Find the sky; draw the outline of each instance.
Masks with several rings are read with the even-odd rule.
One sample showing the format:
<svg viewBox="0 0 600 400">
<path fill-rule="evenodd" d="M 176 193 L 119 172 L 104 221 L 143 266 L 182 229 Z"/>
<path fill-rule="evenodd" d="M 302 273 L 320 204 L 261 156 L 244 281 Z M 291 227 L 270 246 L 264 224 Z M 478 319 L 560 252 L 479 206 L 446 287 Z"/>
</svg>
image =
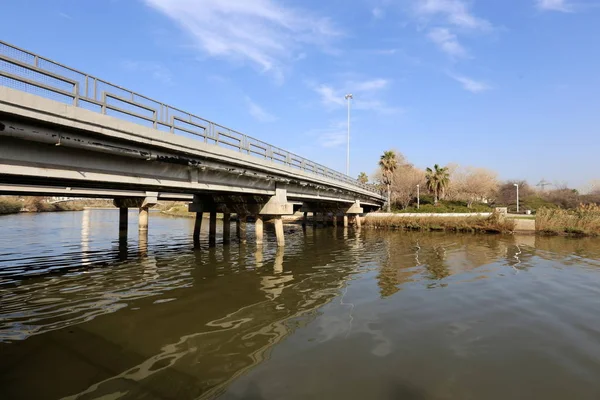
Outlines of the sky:
<svg viewBox="0 0 600 400">
<path fill-rule="evenodd" d="M 0 39 L 283 148 L 344 173 L 346 161 L 347 105 L 344 95 L 352 92 L 350 175 L 375 172 L 380 154 L 389 149 L 396 149 L 419 168 L 450 163 L 494 169 L 501 179 L 525 179 L 534 185 L 542 179 L 581 188 L 600 175 L 600 7 L 597 0 L 151 0 L 3 0 Z"/>
</svg>

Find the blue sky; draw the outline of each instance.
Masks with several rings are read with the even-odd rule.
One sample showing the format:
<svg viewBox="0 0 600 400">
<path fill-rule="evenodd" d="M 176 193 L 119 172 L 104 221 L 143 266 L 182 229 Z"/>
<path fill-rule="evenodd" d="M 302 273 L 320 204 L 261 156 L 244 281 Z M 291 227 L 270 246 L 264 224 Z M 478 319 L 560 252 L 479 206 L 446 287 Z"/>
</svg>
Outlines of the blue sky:
<svg viewBox="0 0 600 400">
<path fill-rule="evenodd" d="M 523 178 L 534 184 L 543 178 L 577 187 L 599 178 L 600 134 L 600 7 L 596 0 L 304 0 L 286 1 L 264 0 L 27 0 L 3 2 L 1 39 L 284 148 L 338 170 L 345 170 L 346 110 L 344 94 L 352 92 L 351 176 L 363 171 L 373 173 L 380 153 L 389 148 L 397 149 L 419 168 L 452 162 L 496 170 L 502 179 Z"/>
</svg>

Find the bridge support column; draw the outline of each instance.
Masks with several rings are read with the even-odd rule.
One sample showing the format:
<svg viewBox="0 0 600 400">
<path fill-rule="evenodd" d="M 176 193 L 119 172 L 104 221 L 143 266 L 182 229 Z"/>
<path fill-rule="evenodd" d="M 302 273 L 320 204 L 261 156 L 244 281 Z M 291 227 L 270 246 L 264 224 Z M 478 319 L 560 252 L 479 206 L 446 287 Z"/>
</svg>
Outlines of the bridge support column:
<svg viewBox="0 0 600 400">
<path fill-rule="evenodd" d="M 318 213 L 316 212 L 312 212 L 312 222 L 313 228 L 315 228 L 317 227 L 318 219 Z"/>
<path fill-rule="evenodd" d="M 157 201 L 158 193 L 147 193 L 147 197 L 143 199 L 143 201 L 139 209 L 139 215 L 138 228 L 140 232 L 147 231 L 149 222 L 149 210 L 152 206 L 156 205 Z"/>
<path fill-rule="evenodd" d="M 127 237 L 128 225 L 128 208 L 126 207 L 120 207 L 119 210 L 119 237 Z"/>
<path fill-rule="evenodd" d="M 200 235 L 203 216 L 203 212 L 196 212 L 194 225 L 193 238 L 194 244 L 199 244 L 200 240 Z"/>
<path fill-rule="evenodd" d="M 210 216 L 209 223 L 209 247 L 214 247 L 216 244 L 216 231 L 217 215 L 216 211 L 211 211 L 209 215 Z"/>
<path fill-rule="evenodd" d="M 269 216 L 273 217 L 273 221 L 275 226 L 275 230 L 278 246 L 284 246 L 285 244 L 282 215 L 293 215 L 294 213 L 293 204 L 287 201 L 287 193 L 285 189 L 276 189 L 275 193 L 263 207 L 259 213 L 260 216 Z"/>
<path fill-rule="evenodd" d="M 338 218 L 336 213 L 334 212 L 332 216 L 332 221 L 333 227 L 337 227 L 338 222 L 337 219 Z"/>
<path fill-rule="evenodd" d="M 263 242 L 264 229 L 263 222 L 263 217 L 260 215 L 256 215 L 255 218 L 255 226 L 256 244 L 260 246 Z"/>
<path fill-rule="evenodd" d="M 240 241 L 240 243 L 245 243 L 247 242 L 246 235 L 246 231 L 247 227 L 246 224 L 247 216 L 245 215 L 238 214 L 237 216 L 236 229 L 237 236 Z"/>
<path fill-rule="evenodd" d="M 283 221 L 281 215 L 277 215 L 279 216 L 275 216 L 274 221 L 276 237 L 278 246 L 280 247 L 285 246 L 285 239 L 283 227 Z"/>
<path fill-rule="evenodd" d="M 348 214 L 352 215 L 353 223 L 357 229 L 361 229 L 361 224 L 360 217 L 359 215 L 363 213 L 363 209 L 360 205 L 360 201 L 356 200 L 354 204 L 345 211 L 344 216 L 344 227 L 348 227 Z"/>
<path fill-rule="evenodd" d="M 302 226 L 305 228 L 307 224 L 308 214 L 308 212 L 304 212 L 303 215 L 303 219 Z"/>
<path fill-rule="evenodd" d="M 146 231 L 148 230 L 149 218 L 148 213 L 149 215 L 149 207 L 145 206 L 147 207 L 140 207 L 139 210 L 138 228 L 140 232 Z"/>
<path fill-rule="evenodd" d="M 230 217 L 230 213 L 224 213 L 223 216 L 223 243 L 225 244 L 230 242 L 230 230 L 231 224 Z"/>
</svg>

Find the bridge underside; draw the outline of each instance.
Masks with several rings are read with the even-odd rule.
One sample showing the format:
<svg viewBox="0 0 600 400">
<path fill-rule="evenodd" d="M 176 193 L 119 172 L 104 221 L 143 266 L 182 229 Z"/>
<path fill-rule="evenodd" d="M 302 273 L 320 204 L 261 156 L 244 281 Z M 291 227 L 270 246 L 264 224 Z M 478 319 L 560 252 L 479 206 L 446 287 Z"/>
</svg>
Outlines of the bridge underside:
<svg viewBox="0 0 600 400">
<path fill-rule="evenodd" d="M 342 190 L 297 179 L 283 177 L 188 155 L 162 153 L 126 143 L 121 143 L 80 133 L 61 133 L 49 127 L 38 127 L 0 115 L 0 193 L 19 195 L 43 195 L 104 198 L 144 198 L 149 193 L 155 193 L 158 198 L 166 200 L 193 200 L 194 195 L 207 201 L 225 204 L 261 203 L 266 204 L 279 188 L 285 190 L 287 199 L 298 208 L 302 203 L 311 208 L 336 209 L 342 211 L 358 201 L 369 210 L 379 208 L 378 204 Z"/>
</svg>

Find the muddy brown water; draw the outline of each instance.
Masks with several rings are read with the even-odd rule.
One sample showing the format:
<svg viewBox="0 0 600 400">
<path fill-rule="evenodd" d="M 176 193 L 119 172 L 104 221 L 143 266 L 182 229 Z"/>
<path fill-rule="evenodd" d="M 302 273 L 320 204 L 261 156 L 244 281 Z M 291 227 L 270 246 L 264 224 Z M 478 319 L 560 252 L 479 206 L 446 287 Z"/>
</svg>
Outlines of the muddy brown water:
<svg viewBox="0 0 600 400">
<path fill-rule="evenodd" d="M 205 239 L 197 250 L 192 243 L 193 220 L 151 215 L 148 241 L 138 240 L 133 211 L 128 240 L 119 242 L 117 235 L 118 212 L 113 210 L 88 210 L 81 212 L 0 216 L 0 399 L 413 399 L 600 399 L 600 240 L 491 235 L 426 234 L 344 229 L 285 226 L 287 244 L 284 250 L 277 250 L 273 231 L 267 230 L 262 248 L 253 244 L 251 223 L 246 246 L 235 242 L 209 249 Z"/>
</svg>

